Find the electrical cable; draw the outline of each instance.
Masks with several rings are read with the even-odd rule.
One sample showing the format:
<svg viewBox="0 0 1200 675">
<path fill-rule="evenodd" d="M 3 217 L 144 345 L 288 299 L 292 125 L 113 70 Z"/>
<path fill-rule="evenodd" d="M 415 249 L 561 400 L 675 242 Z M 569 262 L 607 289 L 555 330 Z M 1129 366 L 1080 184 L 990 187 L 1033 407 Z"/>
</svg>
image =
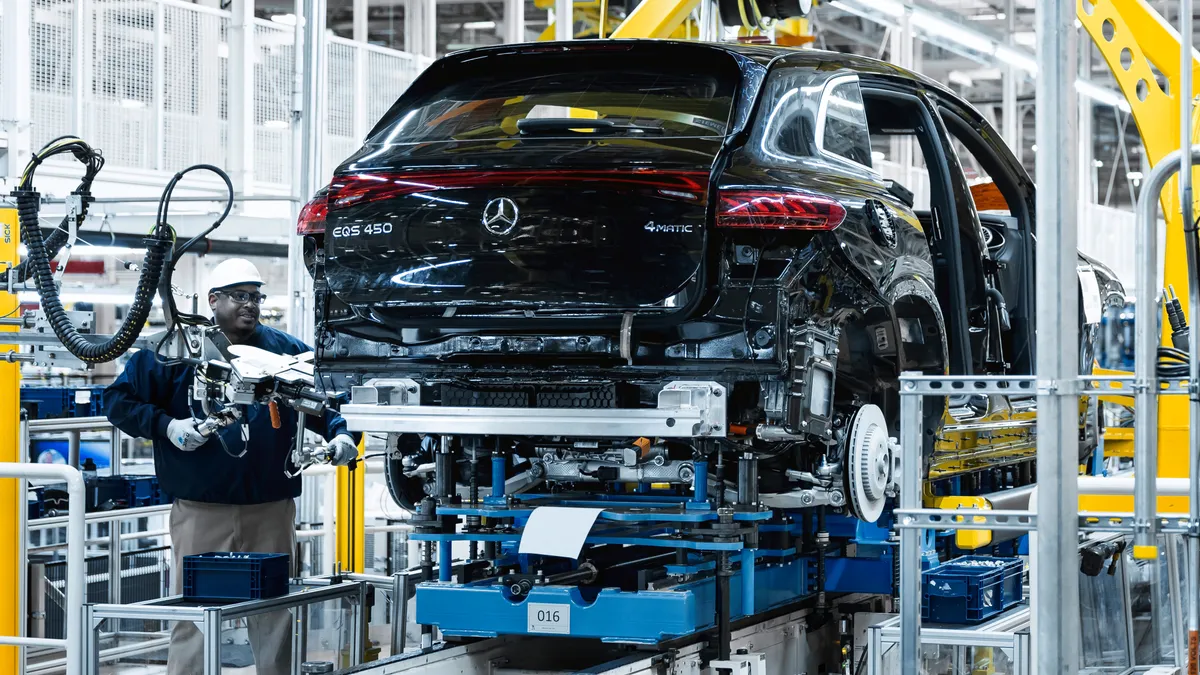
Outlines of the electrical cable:
<svg viewBox="0 0 1200 675">
<path fill-rule="evenodd" d="M 91 198 L 89 187 L 104 163 L 102 156 L 79 138 L 64 137 L 47 144 L 29 162 L 13 195 L 17 203 L 22 240 L 28 250 L 28 264 L 47 319 L 56 336 L 73 355 L 86 363 L 95 364 L 114 360 L 128 351 L 137 338 L 150 313 L 155 288 L 161 276 L 171 241 L 159 227 L 147 239 L 147 250 L 130 310 L 114 335 L 103 342 L 93 342 L 78 331 L 64 309 L 51 268 L 47 242 L 42 233 L 39 220 L 40 196 L 31 186 L 37 167 L 51 157 L 69 152 L 85 166 L 85 176 L 76 192 L 82 199 L 81 213 L 77 217 L 84 216 Z"/>
<path fill-rule="evenodd" d="M 1166 379 L 1187 379 L 1190 374 L 1189 368 L 1190 356 L 1187 350 L 1190 340 L 1190 329 L 1178 298 L 1173 287 L 1169 286 L 1164 293 L 1163 305 L 1171 328 L 1171 338 L 1173 347 L 1160 346 L 1157 351 L 1157 362 L 1156 369 L 1158 377 Z"/>
<path fill-rule="evenodd" d="M 170 229 L 172 236 L 172 247 L 170 259 L 160 285 L 160 295 L 166 315 L 174 319 L 168 322 L 168 328 L 166 334 L 155 349 L 156 361 L 164 365 L 176 364 L 178 360 L 164 358 L 161 350 L 163 345 L 171 343 L 180 325 L 195 326 L 207 326 L 212 324 L 209 318 L 198 314 L 182 313 L 178 310 L 172 290 L 172 281 L 175 265 L 179 258 L 197 243 L 205 238 L 221 225 L 231 212 L 234 200 L 234 191 L 231 179 L 226 172 L 215 166 L 208 164 L 197 164 L 175 174 L 169 182 L 161 195 L 156 214 L 156 228 Z M 225 208 L 209 228 L 196 235 L 180 246 L 174 248 L 175 232 L 167 222 L 171 198 L 176 187 L 185 175 L 194 171 L 206 171 L 214 173 L 225 183 L 227 194 Z"/>
<path fill-rule="evenodd" d="M 747 360 L 755 360 L 756 356 L 752 343 L 752 339 L 749 333 L 749 313 L 762 259 L 768 247 L 774 243 L 774 237 L 764 242 L 757 252 L 750 282 L 748 287 L 746 300 L 744 305 L 743 318 L 743 334 L 747 349 Z"/>
</svg>

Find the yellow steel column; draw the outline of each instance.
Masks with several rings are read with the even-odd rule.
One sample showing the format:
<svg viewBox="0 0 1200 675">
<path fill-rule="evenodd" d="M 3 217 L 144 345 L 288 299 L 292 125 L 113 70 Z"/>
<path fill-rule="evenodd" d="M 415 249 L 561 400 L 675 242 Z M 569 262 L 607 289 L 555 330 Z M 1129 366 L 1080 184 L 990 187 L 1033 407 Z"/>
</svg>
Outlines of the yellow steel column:
<svg viewBox="0 0 1200 675">
<path fill-rule="evenodd" d="M 26 562 L 20 558 L 21 538 L 25 534 L 18 529 L 19 515 L 16 509 L 26 508 L 24 496 L 20 494 L 18 479 L 0 480 L 0 506 L 0 522 L 0 635 L 18 635 L 22 619 L 19 615 L 21 568 Z M 19 446 L 20 372 L 18 363 L 0 362 L 0 462 L 19 462 L 24 449 Z M 0 266 L 11 268 L 18 260 L 19 229 L 16 209 L 0 206 Z M 0 673 L 18 673 L 20 653 L 18 647 L 0 647 Z M 16 294 L 0 292 L 0 316 L 11 316 L 17 313 L 19 306 Z M 19 349 L 14 345 L 0 345 L 0 354 Z M 15 326 L 0 327 L 0 331 L 17 331 Z"/>
<path fill-rule="evenodd" d="M 365 517 L 364 500 L 366 467 L 363 458 L 365 446 L 365 434 L 359 445 L 359 460 L 352 471 L 349 467 L 337 467 L 337 511 L 335 524 L 337 560 L 343 571 L 360 573 L 364 572 L 365 540 L 364 521 Z"/>
</svg>

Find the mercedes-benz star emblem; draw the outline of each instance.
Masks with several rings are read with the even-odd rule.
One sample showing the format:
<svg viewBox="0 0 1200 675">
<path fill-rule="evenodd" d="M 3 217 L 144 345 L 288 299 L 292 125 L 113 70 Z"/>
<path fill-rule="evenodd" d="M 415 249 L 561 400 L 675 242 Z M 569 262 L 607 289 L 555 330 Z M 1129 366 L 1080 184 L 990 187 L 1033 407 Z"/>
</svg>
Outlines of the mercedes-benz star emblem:
<svg viewBox="0 0 1200 675">
<path fill-rule="evenodd" d="M 505 197 L 489 200 L 484 209 L 482 215 L 482 223 L 486 230 L 494 235 L 503 236 L 509 234 L 516 226 L 519 216 L 519 210 L 514 201 Z"/>
</svg>

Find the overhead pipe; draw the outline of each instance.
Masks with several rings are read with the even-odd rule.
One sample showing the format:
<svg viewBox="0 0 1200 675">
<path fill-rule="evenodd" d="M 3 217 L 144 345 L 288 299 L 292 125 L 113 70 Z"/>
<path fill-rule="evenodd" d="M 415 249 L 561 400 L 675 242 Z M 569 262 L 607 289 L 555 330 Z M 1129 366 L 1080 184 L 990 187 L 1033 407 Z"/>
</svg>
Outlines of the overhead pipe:
<svg viewBox="0 0 1200 675">
<path fill-rule="evenodd" d="M 186 253 L 204 255 L 227 255 L 243 257 L 270 257 L 285 258 L 288 254 L 288 246 L 284 244 L 275 244 L 259 242 L 210 239 L 202 239 Z M 92 246 L 78 245 L 72 250 L 77 256 L 103 251 L 104 246 L 113 246 L 136 249 L 145 247 L 145 236 L 140 234 L 122 233 L 103 233 L 100 238 L 103 243 Z M 49 236 L 56 228 L 41 228 L 44 236 Z"/>
</svg>

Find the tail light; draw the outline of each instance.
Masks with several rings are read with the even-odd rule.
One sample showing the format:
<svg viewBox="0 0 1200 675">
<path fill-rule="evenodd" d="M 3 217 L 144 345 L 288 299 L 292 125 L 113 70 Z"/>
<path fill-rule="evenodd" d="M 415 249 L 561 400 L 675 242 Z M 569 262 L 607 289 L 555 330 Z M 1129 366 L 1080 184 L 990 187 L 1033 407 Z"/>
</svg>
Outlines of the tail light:
<svg viewBox="0 0 1200 675">
<path fill-rule="evenodd" d="M 805 193 L 755 189 L 721 190 L 718 205 L 717 223 L 719 227 L 748 229 L 828 231 L 835 229 L 844 221 L 847 212 L 844 206 L 835 199 Z"/>
<path fill-rule="evenodd" d="M 614 190 L 624 189 L 655 190 L 663 197 L 700 203 L 706 198 L 709 173 L 701 171 L 669 171 L 637 169 L 608 171 L 555 171 L 521 170 L 384 173 L 341 176 L 335 178 L 329 189 L 328 208 L 336 210 L 377 201 L 450 189 L 469 188 L 527 187 L 566 187 Z"/>
<path fill-rule="evenodd" d="M 298 218 L 297 233 L 301 235 L 324 234 L 328 209 L 328 198 L 326 190 L 321 190 L 312 200 L 305 204 L 301 210 Z"/>
</svg>

